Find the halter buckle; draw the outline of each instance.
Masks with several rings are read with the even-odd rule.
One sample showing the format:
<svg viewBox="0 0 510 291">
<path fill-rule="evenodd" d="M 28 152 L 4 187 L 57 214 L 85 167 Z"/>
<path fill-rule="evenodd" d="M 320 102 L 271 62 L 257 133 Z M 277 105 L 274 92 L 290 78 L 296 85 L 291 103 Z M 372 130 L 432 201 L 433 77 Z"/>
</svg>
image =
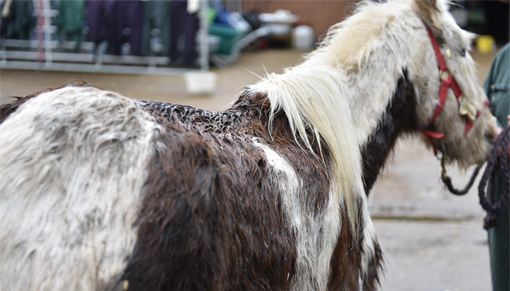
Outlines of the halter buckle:
<svg viewBox="0 0 510 291">
<path fill-rule="evenodd" d="M 445 178 L 447 177 L 447 172 L 445 164 L 445 158 L 444 153 L 441 153 L 441 158 L 438 157 L 438 159 L 439 159 L 441 163 L 442 173 L 441 173 L 444 179 Z"/>
<path fill-rule="evenodd" d="M 449 81 L 449 80 L 451 73 L 449 69 L 447 68 L 444 70 L 439 70 L 441 80 L 444 81 Z"/>
</svg>

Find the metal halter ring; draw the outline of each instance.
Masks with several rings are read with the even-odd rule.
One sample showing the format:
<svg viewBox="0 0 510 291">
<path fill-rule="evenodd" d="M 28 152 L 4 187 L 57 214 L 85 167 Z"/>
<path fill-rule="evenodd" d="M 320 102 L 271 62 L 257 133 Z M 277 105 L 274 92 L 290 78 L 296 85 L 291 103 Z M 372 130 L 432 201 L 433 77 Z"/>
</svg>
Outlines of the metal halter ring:
<svg viewBox="0 0 510 291">
<path fill-rule="evenodd" d="M 440 75 L 440 79 L 444 81 L 448 81 L 450 77 L 451 73 L 449 69 L 447 68 L 444 70 L 439 70 Z"/>
</svg>

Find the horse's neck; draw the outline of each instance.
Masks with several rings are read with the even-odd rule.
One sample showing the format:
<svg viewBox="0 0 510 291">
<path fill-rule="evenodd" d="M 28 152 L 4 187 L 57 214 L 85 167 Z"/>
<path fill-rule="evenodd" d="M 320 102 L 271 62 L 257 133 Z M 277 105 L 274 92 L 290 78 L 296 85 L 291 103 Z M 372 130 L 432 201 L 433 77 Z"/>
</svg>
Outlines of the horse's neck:
<svg viewBox="0 0 510 291">
<path fill-rule="evenodd" d="M 368 67 L 362 68 L 355 72 L 347 74 L 349 82 L 349 102 L 353 118 L 353 122 L 357 132 L 357 141 L 360 146 L 366 145 L 370 140 L 374 132 L 380 125 L 388 111 L 388 107 L 394 103 L 395 93 L 398 89 L 397 85 L 402 78 L 409 79 L 403 74 L 406 69 L 403 61 L 399 59 L 385 61 L 381 61 L 374 57 Z M 374 53 L 385 54 L 382 50 Z"/>
<path fill-rule="evenodd" d="M 417 102 L 411 78 L 408 74 L 408 66 L 413 60 L 411 54 L 413 45 L 411 39 L 416 36 L 409 37 L 410 41 L 401 41 L 407 37 L 403 34 L 398 38 L 392 35 L 391 37 L 380 37 L 385 40 L 376 49 L 372 50 L 366 59 L 353 69 L 347 70 L 347 93 L 357 137 L 357 142 L 362 152 L 364 184 L 367 195 L 372 188 L 388 157 L 395 145 L 398 137 L 407 132 L 417 130 L 416 109 Z"/>
<path fill-rule="evenodd" d="M 357 141 L 362 152 L 365 193 L 369 193 L 394 146 L 398 137 L 404 132 L 415 129 L 416 101 L 413 88 L 402 60 L 396 60 L 379 61 L 375 59 L 370 63 L 370 68 L 349 75 L 350 89 L 350 103 L 354 126 L 357 130 Z M 384 49 L 374 53 L 384 53 Z"/>
<path fill-rule="evenodd" d="M 393 149 L 399 136 L 408 132 L 416 131 L 418 127 L 416 117 L 416 99 L 413 86 L 408 80 L 406 71 L 403 76 L 398 81 L 391 102 L 387 105 L 376 129 L 372 131 L 362 149 L 364 183 L 365 191 L 368 195 L 373 186 L 389 155 Z"/>
<path fill-rule="evenodd" d="M 346 70 L 345 75 L 347 80 L 343 90 L 349 103 L 353 126 L 356 130 L 356 142 L 362 152 L 365 193 L 369 193 L 372 188 L 388 157 L 395 145 L 398 137 L 404 133 L 417 129 L 416 112 L 416 99 L 413 86 L 407 73 L 406 64 L 408 63 L 407 56 L 401 55 L 395 50 L 388 55 L 388 47 L 396 47 L 391 43 L 387 43 L 386 46 L 372 52 L 368 60 L 354 69 Z M 404 52 L 405 48 L 400 47 Z"/>
</svg>

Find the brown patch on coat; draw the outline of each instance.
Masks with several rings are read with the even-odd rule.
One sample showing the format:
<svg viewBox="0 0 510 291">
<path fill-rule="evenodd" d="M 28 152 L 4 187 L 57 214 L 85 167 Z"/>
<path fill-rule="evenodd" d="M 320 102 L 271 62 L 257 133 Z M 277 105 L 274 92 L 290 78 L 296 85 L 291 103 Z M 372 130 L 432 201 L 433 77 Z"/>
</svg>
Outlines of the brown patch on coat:
<svg viewBox="0 0 510 291">
<path fill-rule="evenodd" d="M 331 275 L 328 290 L 360 290 L 359 285 L 359 280 L 362 273 L 361 255 L 364 251 L 362 246 L 365 238 L 363 236 L 363 224 L 364 226 L 362 211 L 363 207 L 362 200 L 358 198 L 357 201 L 359 210 L 358 215 L 360 228 L 356 245 L 351 238 L 351 233 L 347 224 L 343 223 L 340 235 L 330 263 L 331 267 Z M 377 241 L 374 241 L 374 253 L 373 257 L 369 259 L 368 266 L 363 275 L 363 286 L 362 290 L 377 290 L 379 283 L 379 274 L 382 270 L 383 258 L 381 249 Z M 342 211 L 342 221 L 346 221 L 347 217 L 345 211 Z"/>
<path fill-rule="evenodd" d="M 130 289 L 137 290 L 290 290 L 296 260 L 295 235 L 287 226 L 278 189 L 267 173 L 268 163 L 262 150 L 253 144 L 253 137 L 258 138 L 280 154 L 294 167 L 297 175 L 305 182 L 303 186 L 309 193 L 308 202 L 318 211 L 327 204 L 329 189 L 329 170 L 330 154 L 322 141 L 325 162 L 295 142 L 288 128 L 287 120 L 284 114 L 277 114 L 274 121 L 272 137 L 268 131 L 268 119 L 269 105 L 264 94 L 242 96 L 230 110 L 223 112 L 211 112 L 185 106 L 156 102 L 140 102 L 143 108 L 158 118 L 165 130 L 155 136 L 153 143 L 154 152 L 148 168 L 148 178 L 143 189 L 143 203 L 138 222 L 139 228 L 138 240 L 123 278 L 130 282 Z M 320 151 L 316 141 L 314 150 Z"/>
<path fill-rule="evenodd" d="M 360 245 L 354 243 L 348 223 L 345 223 L 348 219 L 346 211 L 342 209 L 341 216 L 342 225 L 338 240 L 330 262 L 331 271 L 330 280 L 328 286 L 328 290 L 332 291 L 335 290 L 359 290 L 359 277 L 361 266 L 361 252 Z M 361 226 L 359 231 L 362 231 Z"/>
<path fill-rule="evenodd" d="M 223 178 L 226 174 L 224 169 L 217 166 L 213 158 L 213 149 L 204 139 L 183 130 L 176 125 L 160 121 L 164 127 L 163 131 L 156 134 L 153 141 L 154 154 L 149 162 L 148 177 L 143 188 L 144 196 L 142 209 L 138 219 L 139 230 L 137 244 L 123 278 L 128 281 L 130 290 L 227 290 L 228 282 L 226 277 L 231 261 L 231 256 L 223 245 L 233 238 L 235 221 L 225 200 L 232 196 Z"/>
</svg>

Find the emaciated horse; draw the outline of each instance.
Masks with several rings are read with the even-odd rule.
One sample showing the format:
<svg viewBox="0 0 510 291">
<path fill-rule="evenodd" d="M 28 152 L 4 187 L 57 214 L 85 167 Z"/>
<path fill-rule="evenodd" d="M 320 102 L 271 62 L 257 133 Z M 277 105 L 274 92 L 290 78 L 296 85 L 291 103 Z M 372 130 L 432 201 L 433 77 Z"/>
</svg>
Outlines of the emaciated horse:
<svg viewBox="0 0 510 291">
<path fill-rule="evenodd" d="M 367 207 L 367 196 L 399 136 L 423 132 L 425 142 L 444 155 L 447 160 L 463 166 L 484 161 L 496 134 L 495 120 L 485 106 L 486 97 L 478 84 L 472 59 L 467 51 L 473 36 L 456 26 L 444 0 L 390 0 L 384 3 L 361 2 L 352 16 L 332 28 L 319 48 L 306 56 L 301 63 L 280 75 L 270 74 L 254 85 L 246 87 L 229 110 L 213 112 L 167 103 L 134 100 L 84 84 L 69 84 L 60 88 L 39 92 L 0 108 L 0 290 L 372 290 L 377 288 L 382 262 L 382 255 Z M 438 62 L 442 56 L 447 66 L 439 71 Z"/>
</svg>

